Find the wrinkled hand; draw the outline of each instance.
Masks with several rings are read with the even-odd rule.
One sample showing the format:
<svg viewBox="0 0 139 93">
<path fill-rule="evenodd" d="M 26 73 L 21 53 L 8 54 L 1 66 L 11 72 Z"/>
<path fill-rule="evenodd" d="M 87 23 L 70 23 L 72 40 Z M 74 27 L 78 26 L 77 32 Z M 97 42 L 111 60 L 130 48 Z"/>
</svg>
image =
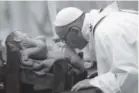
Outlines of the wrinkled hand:
<svg viewBox="0 0 139 93">
<path fill-rule="evenodd" d="M 83 80 L 79 82 L 72 87 L 71 91 L 77 91 L 81 89 L 93 87 L 90 83 L 90 79 L 87 79 Z"/>
</svg>

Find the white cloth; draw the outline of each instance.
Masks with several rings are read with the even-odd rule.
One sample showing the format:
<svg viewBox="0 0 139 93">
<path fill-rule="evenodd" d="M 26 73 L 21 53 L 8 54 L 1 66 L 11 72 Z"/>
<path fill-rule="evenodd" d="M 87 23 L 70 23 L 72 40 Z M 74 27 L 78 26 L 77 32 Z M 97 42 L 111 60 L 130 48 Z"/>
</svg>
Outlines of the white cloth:
<svg viewBox="0 0 139 93">
<path fill-rule="evenodd" d="M 96 17 L 97 15 L 98 17 L 99 10 L 96 10 L 94 9 L 89 12 L 91 13 L 86 13 L 85 16 L 85 18 L 82 29 L 82 33 L 84 37 L 87 41 L 90 41 L 92 38 L 92 40 L 94 39 L 90 36 L 92 35 L 90 29 L 90 25 L 91 25 L 93 21 L 89 20 Z M 91 44 L 95 44 L 91 42 L 92 43 L 90 43 L 83 49 L 84 55 L 84 59 L 87 59 L 91 61 L 92 62 L 94 62 L 96 60 L 94 51 L 94 47 L 92 46 L 95 46 Z"/>
<path fill-rule="evenodd" d="M 95 52 L 98 68 L 98 76 L 90 80 L 90 83 L 94 86 L 98 87 L 105 93 L 138 93 L 138 80 L 137 51 L 137 42 L 138 24 L 137 22 L 138 16 L 130 13 L 120 12 L 116 4 L 112 4 L 104 9 L 101 13 L 98 13 L 98 16 L 94 17 L 89 16 L 92 25 L 94 26 L 101 18 L 107 15 L 107 17 L 97 26 L 94 37 L 92 32 L 89 38 L 90 49 L 91 48 L 95 48 L 91 50 L 96 50 L 91 52 L 93 57 Z M 90 13 L 90 15 L 94 15 L 91 12 Z"/>
<path fill-rule="evenodd" d="M 56 17 L 56 19 L 54 23 L 55 26 L 64 26 L 71 23 L 80 17 L 83 13 L 84 12 L 79 9 L 74 7 L 68 7 L 63 9 L 59 12 L 58 13 Z"/>
</svg>

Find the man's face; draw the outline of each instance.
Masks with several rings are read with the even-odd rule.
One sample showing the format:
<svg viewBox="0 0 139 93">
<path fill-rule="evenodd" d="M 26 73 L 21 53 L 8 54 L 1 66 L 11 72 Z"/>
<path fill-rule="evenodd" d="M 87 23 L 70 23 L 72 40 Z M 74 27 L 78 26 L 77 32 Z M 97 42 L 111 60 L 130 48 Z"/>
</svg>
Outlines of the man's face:
<svg viewBox="0 0 139 93">
<path fill-rule="evenodd" d="M 60 39 L 64 41 L 65 41 L 66 44 L 70 47 L 74 49 L 76 48 L 81 49 L 83 49 L 87 44 L 88 43 L 83 36 L 81 32 L 84 20 L 85 15 L 83 14 L 82 16 L 70 24 L 62 27 L 56 27 L 56 32 L 58 36 L 59 34 Z"/>
<path fill-rule="evenodd" d="M 87 43 L 87 42 L 84 38 L 79 28 L 77 27 L 71 27 L 73 28 L 65 27 L 58 27 L 60 28 L 56 28 L 56 32 L 59 36 L 61 40 L 62 40 L 70 47 L 74 49 L 76 48 L 81 49 L 85 47 Z"/>
</svg>

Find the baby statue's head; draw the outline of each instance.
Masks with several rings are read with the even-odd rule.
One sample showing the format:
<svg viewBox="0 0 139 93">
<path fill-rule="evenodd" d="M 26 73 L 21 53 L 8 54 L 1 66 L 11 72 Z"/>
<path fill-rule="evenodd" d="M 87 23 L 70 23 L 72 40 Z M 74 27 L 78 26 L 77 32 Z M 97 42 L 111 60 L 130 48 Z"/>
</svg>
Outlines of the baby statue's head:
<svg viewBox="0 0 139 93">
<path fill-rule="evenodd" d="M 12 33 L 14 37 L 14 41 L 19 42 L 20 42 L 25 39 L 29 38 L 29 35 L 26 33 L 24 33 L 20 31 L 16 31 L 12 32 Z"/>
</svg>

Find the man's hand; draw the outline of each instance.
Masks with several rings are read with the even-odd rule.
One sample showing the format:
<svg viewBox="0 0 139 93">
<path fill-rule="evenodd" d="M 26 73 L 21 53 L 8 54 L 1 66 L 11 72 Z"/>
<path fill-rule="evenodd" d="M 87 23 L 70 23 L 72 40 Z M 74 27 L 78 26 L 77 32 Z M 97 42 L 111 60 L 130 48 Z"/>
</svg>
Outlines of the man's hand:
<svg viewBox="0 0 139 93">
<path fill-rule="evenodd" d="M 87 79 L 83 80 L 79 82 L 72 87 L 71 91 L 77 91 L 81 89 L 93 87 L 90 83 L 90 79 Z"/>
</svg>

